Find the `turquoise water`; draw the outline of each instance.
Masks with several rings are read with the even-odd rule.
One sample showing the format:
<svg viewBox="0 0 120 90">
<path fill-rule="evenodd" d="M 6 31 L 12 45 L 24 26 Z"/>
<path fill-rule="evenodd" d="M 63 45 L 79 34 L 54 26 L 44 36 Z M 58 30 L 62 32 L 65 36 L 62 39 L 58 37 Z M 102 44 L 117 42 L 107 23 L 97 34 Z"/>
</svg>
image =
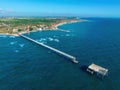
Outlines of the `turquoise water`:
<svg viewBox="0 0 120 90">
<path fill-rule="evenodd" d="M 61 57 L 44 48 L 39 46 L 24 39 L 20 37 L 16 37 L 10 36 L 0 35 L 0 90 L 57 90 L 93 90 L 119 90 L 120 86 L 120 71 L 120 19 L 107 19 L 103 18 L 105 19 L 92 19 L 88 22 L 68 24 L 58 27 L 66 30 L 70 30 L 70 32 L 52 31 L 48 31 L 36 32 L 32 33 L 29 35 L 26 34 L 26 36 L 30 37 L 38 41 L 46 44 L 63 51 L 77 57 L 77 59 L 80 63 L 80 65 L 76 65 Z M 101 80 L 93 76 L 91 76 L 84 72 L 80 70 L 80 66 L 83 65 L 88 65 L 92 63 L 94 63 L 109 69 L 109 75 L 103 80 Z"/>
</svg>

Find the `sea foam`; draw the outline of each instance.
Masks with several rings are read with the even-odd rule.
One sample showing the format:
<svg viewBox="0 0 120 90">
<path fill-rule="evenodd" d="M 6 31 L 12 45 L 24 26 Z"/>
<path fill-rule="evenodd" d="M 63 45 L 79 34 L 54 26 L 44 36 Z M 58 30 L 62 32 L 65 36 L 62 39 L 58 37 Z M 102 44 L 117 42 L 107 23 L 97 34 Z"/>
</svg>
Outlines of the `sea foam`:
<svg viewBox="0 0 120 90">
<path fill-rule="evenodd" d="M 15 36 L 8 36 L 11 38 L 15 38 Z"/>
<path fill-rule="evenodd" d="M 14 50 L 14 52 L 18 53 L 20 51 L 18 50 Z"/>
<path fill-rule="evenodd" d="M 46 44 L 47 43 L 47 39 L 46 38 L 43 38 L 35 40 L 41 43 Z"/>
<path fill-rule="evenodd" d="M 20 47 L 24 47 L 25 44 L 19 44 Z"/>
<path fill-rule="evenodd" d="M 54 39 L 55 42 L 60 42 L 59 39 Z"/>
<path fill-rule="evenodd" d="M 49 41 L 53 41 L 55 39 L 51 38 L 48 38 Z"/>
<path fill-rule="evenodd" d="M 14 42 L 10 42 L 10 45 L 13 45 L 17 43 L 15 40 Z"/>
<path fill-rule="evenodd" d="M 70 34 L 66 34 L 66 36 L 70 36 Z"/>
<path fill-rule="evenodd" d="M 0 35 L 0 37 L 4 38 L 8 36 L 6 35 Z"/>
</svg>

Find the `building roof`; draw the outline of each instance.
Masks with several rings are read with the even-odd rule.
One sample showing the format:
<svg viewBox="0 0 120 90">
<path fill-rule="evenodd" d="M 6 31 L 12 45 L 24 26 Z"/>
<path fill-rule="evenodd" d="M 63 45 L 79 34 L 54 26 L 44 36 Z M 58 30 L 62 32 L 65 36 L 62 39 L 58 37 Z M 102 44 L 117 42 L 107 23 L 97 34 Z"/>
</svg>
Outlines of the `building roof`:
<svg viewBox="0 0 120 90">
<path fill-rule="evenodd" d="M 103 75 L 106 75 L 108 71 L 109 70 L 102 67 L 95 64 L 92 64 L 88 66 L 88 68 L 94 71 Z"/>
</svg>

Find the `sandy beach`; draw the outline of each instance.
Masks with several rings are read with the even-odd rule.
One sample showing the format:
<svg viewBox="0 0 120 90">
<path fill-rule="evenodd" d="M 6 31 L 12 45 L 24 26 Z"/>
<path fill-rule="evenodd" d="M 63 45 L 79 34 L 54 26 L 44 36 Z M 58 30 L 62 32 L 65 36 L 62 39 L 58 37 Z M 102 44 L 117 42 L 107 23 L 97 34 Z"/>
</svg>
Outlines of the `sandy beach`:
<svg viewBox="0 0 120 90">
<path fill-rule="evenodd" d="M 78 20 L 72 20 L 68 22 L 68 21 L 58 23 L 58 24 L 53 25 L 53 27 L 55 30 L 60 29 L 57 27 L 61 26 L 65 24 L 71 23 L 82 22 Z"/>
</svg>

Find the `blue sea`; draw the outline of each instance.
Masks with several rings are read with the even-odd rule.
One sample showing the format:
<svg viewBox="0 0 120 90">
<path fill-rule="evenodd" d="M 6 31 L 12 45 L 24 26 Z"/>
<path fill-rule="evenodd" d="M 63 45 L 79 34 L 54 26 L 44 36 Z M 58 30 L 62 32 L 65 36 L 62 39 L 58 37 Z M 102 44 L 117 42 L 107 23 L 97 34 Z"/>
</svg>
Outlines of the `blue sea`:
<svg viewBox="0 0 120 90">
<path fill-rule="evenodd" d="M 55 31 L 56 30 L 50 31 L 40 31 L 31 33 L 30 35 L 26 34 L 25 35 L 36 40 L 40 42 L 51 46 L 55 48 L 65 52 L 76 57 L 79 62 L 79 64 L 74 64 L 72 63 L 68 60 L 53 53 L 49 50 L 42 47 L 23 38 L 19 37 L 0 35 L 0 90 L 119 90 L 120 88 L 120 19 L 110 18 L 89 18 L 87 22 L 83 22 L 71 23 L 60 26 L 59 25 L 59 29 L 68 30 L 71 32 Z M 94 63 L 109 69 L 109 73 L 107 77 L 106 77 L 102 80 L 97 78 L 97 77 L 90 75 L 82 71 L 80 68 L 81 65 L 88 65 L 92 63 Z"/>
</svg>

